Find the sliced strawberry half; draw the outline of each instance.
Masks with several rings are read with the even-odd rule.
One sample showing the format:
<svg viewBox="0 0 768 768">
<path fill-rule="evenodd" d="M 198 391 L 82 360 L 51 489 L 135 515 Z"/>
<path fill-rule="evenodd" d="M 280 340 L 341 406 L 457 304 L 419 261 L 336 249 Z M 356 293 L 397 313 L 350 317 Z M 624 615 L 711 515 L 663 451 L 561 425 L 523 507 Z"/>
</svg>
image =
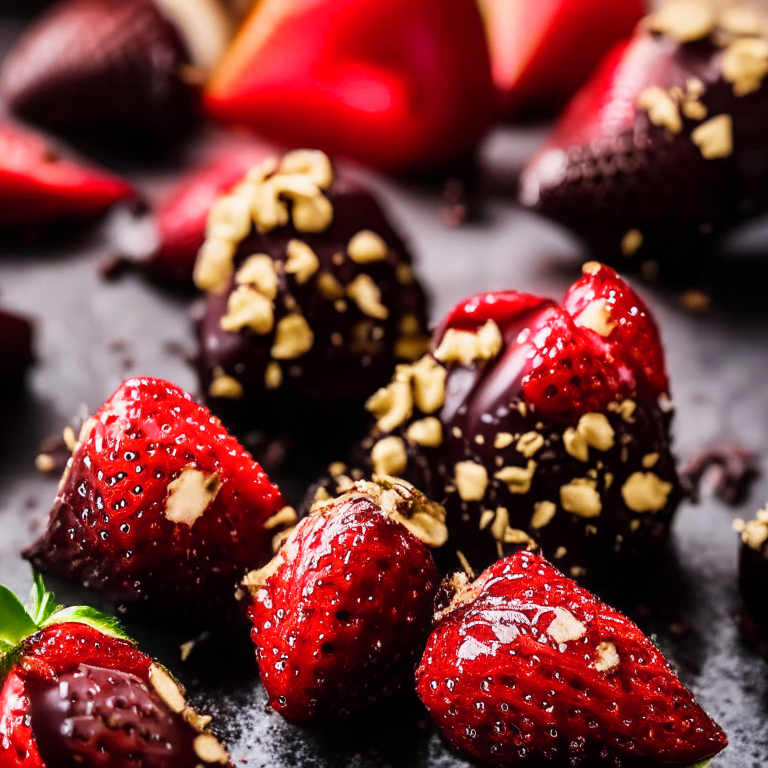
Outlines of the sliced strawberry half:
<svg viewBox="0 0 768 768">
<path fill-rule="evenodd" d="M 452 603 L 440 613 L 416 675 L 418 695 L 451 743 L 473 758 L 499 765 L 565 765 L 690 766 L 713 757 L 727 747 L 726 735 L 683 686 L 652 642 L 627 618 L 582 589 L 539 556 L 526 551 L 496 563 L 471 584 L 463 577 L 454 577 Z"/>
<path fill-rule="evenodd" d="M 344 154 L 384 168 L 402 170 L 432 166 L 459 158 L 472 150 L 490 124 L 495 107 L 488 52 L 481 19 L 475 0 L 371 0 L 363 4 L 354 0 L 269 0 L 257 4 L 207 86 L 206 111 L 221 121 L 249 126 L 282 142 L 320 148 L 334 154 Z"/>
<path fill-rule="evenodd" d="M 644 0 L 544 0 L 538 3 L 527 0 L 481 0 L 480 4 L 485 20 L 491 53 L 493 78 L 501 98 L 504 114 L 509 116 L 528 111 L 551 110 L 564 104 L 588 78 L 611 46 L 620 40 L 628 38 L 646 11 Z"/>
<path fill-rule="evenodd" d="M 129 641 L 115 619 L 85 606 L 67 608 L 57 605 L 38 577 L 26 609 L 7 588 L 0 586 L 0 764 L 5 768 L 132 768 L 139 764 L 148 768 L 196 768 L 200 766 L 231 765 L 226 751 L 206 728 L 211 719 L 200 715 L 185 702 L 183 691 L 168 674 Z"/>
<path fill-rule="evenodd" d="M 127 182 L 101 169 L 83 164 L 63 154 L 57 146 L 39 133 L 7 121 L 0 121 L 0 226 L 8 228 L 47 223 L 55 220 L 92 217 L 105 211 L 119 201 L 134 196 L 134 190 Z"/>
<path fill-rule="evenodd" d="M 269 559 L 276 513 L 284 506 L 280 492 L 270 481 L 261 468 L 209 411 L 176 386 L 160 379 L 137 378 L 126 381 L 85 425 L 62 480 L 45 533 L 24 555 L 40 569 L 89 587 L 118 603 L 143 604 L 205 622 L 211 611 L 226 612 L 235 586 L 247 571 Z"/>
</svg>

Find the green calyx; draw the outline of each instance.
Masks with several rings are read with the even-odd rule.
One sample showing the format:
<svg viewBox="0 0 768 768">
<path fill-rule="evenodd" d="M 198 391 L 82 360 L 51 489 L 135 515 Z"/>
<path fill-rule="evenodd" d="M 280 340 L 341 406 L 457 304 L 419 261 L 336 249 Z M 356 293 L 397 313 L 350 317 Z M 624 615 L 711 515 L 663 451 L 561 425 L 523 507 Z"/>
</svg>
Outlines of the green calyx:
<svg viewBox="0 0 768 768">
<path fill-rule="evenodd" d="M 46 590 L 42 577 L 35 573 L 32 590 L 25 605 L 8 587 L 0 585 L 0 682 L 4 679 L 14 664 L 26 639 L 42 629 L 58 624 L 73 622 L 90 626 L 106 635 L 126 640 L 129 639 L 116 618 L 88 606 L 79 606 L 65 607 L 56 603 L 53 593 Z"/>
</svg>

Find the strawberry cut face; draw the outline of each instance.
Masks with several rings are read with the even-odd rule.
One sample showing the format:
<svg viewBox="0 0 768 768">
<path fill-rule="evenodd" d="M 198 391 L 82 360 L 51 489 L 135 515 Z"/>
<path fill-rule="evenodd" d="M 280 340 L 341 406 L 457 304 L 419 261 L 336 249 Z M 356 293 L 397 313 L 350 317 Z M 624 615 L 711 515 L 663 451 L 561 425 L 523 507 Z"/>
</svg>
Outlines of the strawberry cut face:
<svg viewBox="0 0 768 768">
<path fill-rule="evenodd" d="M 142 601 L 185 609 L 226 605 L 233 587 L 250 566 L 264 562 L 269 557 L 271 534 L 263 524 L 283 506 L 281 494 L 249 454 L 225 431 L 216 418 L 176 386 L 158 379 L 145 378 L 127 380 L 85 426 L 78 446 L 62 480 L 46 533 L 25 555 L 39 568 L 91 587 L 118 601 Z"/>
<path fill-rule="evenodd" d="M 451 606 L 438 619 L 416 674 L 418 695 L 451 742 L 472 757 L 501 765 L 567 764 L 574 765 L 688 766 L 712 757 L 727 746 L 727 738 L 675 676 L 663 656 L 632 622 L 582 589 L 534 553 L 519 553 L 490 567 L 473 584 L 460 586 Z"/>
</svg>

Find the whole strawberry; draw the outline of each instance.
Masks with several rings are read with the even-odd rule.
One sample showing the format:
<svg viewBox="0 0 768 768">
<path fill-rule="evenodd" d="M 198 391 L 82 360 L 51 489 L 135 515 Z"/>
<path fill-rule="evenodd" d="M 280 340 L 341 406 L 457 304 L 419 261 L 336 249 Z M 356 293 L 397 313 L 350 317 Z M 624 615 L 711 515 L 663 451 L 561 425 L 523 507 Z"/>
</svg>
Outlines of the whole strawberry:
<svg viewBox="0 0 768 768">
<path fill-rule="evenodd" d="M 85 426 L 62 479 L 45 533 L 24 555 L 39 569 L 88 587 L 121 604 L 143 604 L 156 609 L 192 614 L 201 617 L 228 604 L 233 589 L 249 569 L 268 561 L 276 515 L 283 507 L 281 494 L 258 465 L 210 412 L 173 384 L 153 377 L 126 380 Z"/>
<path fill-rule="evenodd" d="M 196 768 L 203 766 L 231 765 L 226 751 L 207 729 L 210 717 L 200 715 L 187 705 L 182 691 L 166 672 L 126 639 L 116 620 L 85 606 L 66 608 L 58 607 L 38 577 L 27 609 L 7 588 L 0 586 L 0 764 L 5 768 Z"/>
<path fill-rule="evenodd" d="M 252 598 L 249 610 L 262 680 L 273 708 L 289 719 L 305 723 L 336 720 L 392 694 L 409 681 L 428 634 L 431 610 L 439 579 L 428 545 L 439 545 L 445 538 L 442 507 L 430 502 L 410 485 L 395 478 L 377 478 L 375 483 L 359 482 L 337 499 L 318 502 L 288 538 L 276 557 L 264 568 L 248 575 L 244 583 Z"/>
<path fill-rule="evenodd" d="M 416 674 L 418 695 L 451 743 L 474 758 L 499 765 L 640 768 L 655 766 L 690 766 L 713 757 L 727 746 L 727 737 L 679 681 L 660 652 L 631 621 L 578 586 L 537 555 L 524 551 L 495 564 L 471 584 L 463 574 L 453 579 L 454 594 L 448 607 L 436 615 L 436 625 Z"/>
</svg>

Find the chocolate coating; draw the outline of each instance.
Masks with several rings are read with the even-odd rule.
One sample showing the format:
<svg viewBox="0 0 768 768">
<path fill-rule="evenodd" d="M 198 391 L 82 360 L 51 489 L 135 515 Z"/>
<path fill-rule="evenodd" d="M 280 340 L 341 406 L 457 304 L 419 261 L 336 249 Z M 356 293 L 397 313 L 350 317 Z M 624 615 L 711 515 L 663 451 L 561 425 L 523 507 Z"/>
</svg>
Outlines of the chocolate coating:
<svg viewBox="0 0 768 768">
<path fill-rule="evenodd" d="M 234 278 L 225 294 L 209 294 L 196 322 L 200 348 L 196 363 L 203 392 L 214 409 L 251 414 L 259 428 L 306 426 L 308 419 L 326 427 L 339 428 L 343 413 L 357 413 L 366 397 L 388 381 L 397 362 L 396 344 L 406 336 L 412 340 L 419 354 L 426 345 L 426 299 L 420 284 L 412 277 L 410 253 L 371 194 L 356 183 L 343 177 L 337 179 L 326 193 L 334 212 L 332 224 L 321 233 L 298 232 L 291 223 L 263 234 L 252 232 L 238 247 L 235 258 L 236 270 L 253 254 L 266 254 L 274 260 L 278 282 L 274 308 L 275 327 L 263 336 L 248 328 L 233 332 L 222 330 L 221 321 L 226 314 L 230 295 L 237 288 Z M 293 359 L 275 361 L 271 353 L 280 319 L 299 311 L 308 323 L 314 337 L 311 350 Z M 366 274 L 381 292 L 381 303 L 389 316 L 375 319 L 363 311 L 344 291 L 355 278 Z M 385 241 L 389 249 L 386 259 L 358 264 L 347 255 L 348 242 L 361 230 L 371 230 Z M 295 238 L 309 246 L 319 260 L 319 268 L 303 283 L 285 270 L 288 243 Z M 242 397 L 230 400 L 209 396 L 216 373 L 234 378 L 243 387 Z M 282 382 L 272 390 L 264 383 L 269 363 L 280 365 Z M 336 292 L 323 293 L 320 282 L 330 275 Z M 415 333 L 405 333 L 403 323 L 411 323 Z"/>
<path fill-rule="evenodd" d="M 75 671 L 60 675 L 54 683 L 34 681 L 29 687 L 33 733 L 46 768 L 135 768 L 138 764 L 144 768 L 195 768 L 203 763 L 194 752 L 193 743 L 196 734 L 180 715 L 173 713 L 141 679 L 131 674 L 81 664 Z"/>
<path fill-rule="evenodd" d="M 0 358 L 3 362 L 0 366 L 0 388 L 7 388 L 16 384 L 33 362 L 33 326 L 28 320 L 6 312 L 0 311 Z"/>
</svg>

